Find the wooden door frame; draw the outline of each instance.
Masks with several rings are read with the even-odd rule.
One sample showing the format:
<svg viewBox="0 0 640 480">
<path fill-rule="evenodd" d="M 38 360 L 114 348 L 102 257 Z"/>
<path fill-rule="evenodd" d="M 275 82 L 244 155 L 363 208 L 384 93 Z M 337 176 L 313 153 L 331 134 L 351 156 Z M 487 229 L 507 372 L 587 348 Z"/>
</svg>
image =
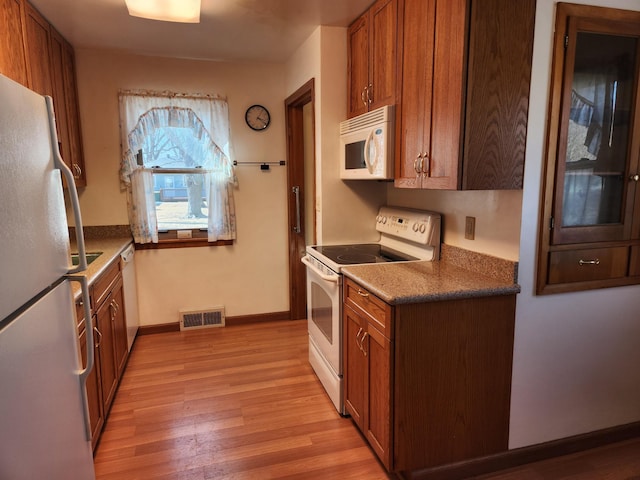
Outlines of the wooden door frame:
<svg viewBox="0 0 640 480">
<path fill-rule="evenodd" d="M 289 272 L 290 320 L 306 318 L 306 270 L 301 261 L 301 247 L 304 247 L 304 238 L 305 214 L 304 201 L 315 201 L 315 179 L 312 192 L 305 192 L 304 183 L 304 147 L 303 124 L 303 106 L 311 102 L 312 116 L 313 146 L 312 150 L 313 156 L 314 180 L 315 178 L 315 98 L 314 79 L 312 78 L 285 100 L 285 124 L 287 139 L 287 184 L 289 231 L 288 235 L 289 257 Z M 294 232 L 294 226 L 296 214 L 295 198 L 291 189 L 296 185 L 301 187 L 300 223 L 303 227 L 302 237 Z M 313 208 L 313 224 L 315 227 L 315 208 Z M 314 226 L 313 243 L 316 241 Z"/>
</svg>

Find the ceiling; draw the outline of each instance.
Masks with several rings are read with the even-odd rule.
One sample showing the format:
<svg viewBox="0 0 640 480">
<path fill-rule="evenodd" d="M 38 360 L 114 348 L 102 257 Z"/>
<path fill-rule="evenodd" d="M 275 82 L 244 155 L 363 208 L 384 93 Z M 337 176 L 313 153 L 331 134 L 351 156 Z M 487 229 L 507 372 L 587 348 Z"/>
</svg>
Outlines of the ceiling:
<svg viewBox="0 0 640 480">
<path fill-rule="evenodd" d="M 148 20 L 129 16 L 124 0 L 29 0 L 44 15 L 75 48 L 103 48 L 147 55 L 225 61 L 246 61 L 285 62 L 318 25 L 346 26 L 366 9 L 374 0 L 202 0 L 201 20 L 199 24 L 185 24 Z"/>
</svg>

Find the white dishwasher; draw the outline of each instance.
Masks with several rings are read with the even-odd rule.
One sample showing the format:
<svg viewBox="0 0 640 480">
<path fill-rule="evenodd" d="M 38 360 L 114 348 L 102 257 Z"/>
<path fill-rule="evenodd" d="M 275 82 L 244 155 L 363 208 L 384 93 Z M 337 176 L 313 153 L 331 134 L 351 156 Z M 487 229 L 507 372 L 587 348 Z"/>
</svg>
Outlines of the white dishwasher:
<svg viewBox="0 0 640 480">
<path fill-rule="evenodd" d="M 135 265 L 135 250 L 133 245 L 131 245 L 121 253 L 122 271 L 125 311 L 127 330 L 128 349 L 130 351 L 138 329 L 139 323 L 138 301 L 137 294 L 137 285 Z"/>
</svg>

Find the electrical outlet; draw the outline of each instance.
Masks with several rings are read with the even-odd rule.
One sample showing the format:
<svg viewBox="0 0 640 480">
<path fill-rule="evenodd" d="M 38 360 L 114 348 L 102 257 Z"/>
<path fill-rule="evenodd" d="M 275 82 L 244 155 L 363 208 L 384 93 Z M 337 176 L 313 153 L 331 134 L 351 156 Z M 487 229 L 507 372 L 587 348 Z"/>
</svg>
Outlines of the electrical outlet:
<svg viewBox="0 0 640 480">
<path fill-rule="evenodd" d="M 467 216 L 466 218 L 465 225 L 465 239 L 472 240 L 474 240 L 475 236 L 475 224 L 476 220 L 475 217 L 471 217 Z"/>
</svg>

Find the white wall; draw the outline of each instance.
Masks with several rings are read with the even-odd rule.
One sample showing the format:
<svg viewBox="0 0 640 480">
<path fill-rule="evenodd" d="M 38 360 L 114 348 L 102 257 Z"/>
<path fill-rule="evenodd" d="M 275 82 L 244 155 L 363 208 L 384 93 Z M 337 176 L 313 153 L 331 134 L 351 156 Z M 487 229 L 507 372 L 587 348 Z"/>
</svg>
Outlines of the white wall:
<svg viewBox="0 0 640 480">
<path fill-rule="evenodd" d="M 431 210 L 441 213 L 443 225 L 442 242 L 451 245 L 477 252 L 483 253 L 518 262 L 519 254 L 520 226 L 522 215 L 522 190 L 494 191 L 446 191 L 399 189 L 388 186 L 388 204 L 405 207 Z M 476 217 L 475 240 L 464 239 L 466 216 Z M 526 214 L 527 219 L 531 216 Z"/>
<path fill-rule="evenodd" d="M 311 78 L 315 78 L 315 98 L 316 206 L 318 243 L 343 243 L 376 240 L 379 236 L 375 230 L 374 220 L 379 206 L 385 203 L 385 184 L 377 182 L 343 182 L 339 177 L 339 122 L 346 119 L 346 28 L 320 26 L 293 55 L 286 66 L 286 86 L 287 96 L 292 94 Z"/>
<path fill-rule="evenodd" d="M 528 128 L 527 151 L 522 207 L 523 214 L 520 247 L 519 283 L 523 286 L 517 302 L 510 436 L 510 448 L 525 446 L 640 420 L 640 349 L 637 344 L 640 337 L 640 287 L 636 286 L 543 296 L 534 296 L 538 221 L 545 138 L 555 7 L 555 0 L 537 0 L 537 6 L 531 96 Z M 640 11 L 640 3 L 636 0 L 602 0 L 596 1 L 574 0 L 573 3 L 607 6 Z"/>
<path fill-rule="evenodd" d="M 117 91 L 121 89 L 143 89 L 227 95 L 229 106 L 234 158 L 239 161 L 277 161 L 285 158 L 284 109 L 284 69 L 283 65 L 209 62 L 128 55 L 115 52 L 79 49 L 76 53 L 80 107 L 88 185 L 79 195 L 86 225 L 128 224 L 125 195 L 121 192 L 118 175 L 120 154 Z M 138 251 L 136 257 L 138 271 L 140 318 L 143 325 L 176 322 L 178 309 L 225 305 L 227 316 L 233 316 L 288 311 L 288 266 L 286 184 L 286 168 L 275 166 L 267 173 L 254 166 L 237 166 L 239 187 L 235 192 L 238 237 L 233 246 Z M 261 103 L 271 111 L 272 123 L 266 131 L 254 132 L 245 125 L 244 112 L 252 103 Z"/>
</svg>

